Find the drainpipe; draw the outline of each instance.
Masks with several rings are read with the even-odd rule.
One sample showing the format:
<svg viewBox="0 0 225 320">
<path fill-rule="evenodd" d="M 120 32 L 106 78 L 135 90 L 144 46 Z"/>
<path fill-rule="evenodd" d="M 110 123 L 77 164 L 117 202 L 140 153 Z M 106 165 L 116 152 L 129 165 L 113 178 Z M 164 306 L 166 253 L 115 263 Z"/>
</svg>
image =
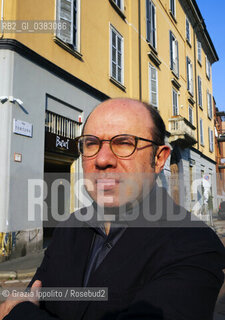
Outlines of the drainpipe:
<svg viewBox="0 0 225 320">
<path fill-rule="evenodd" d="M 3 38 L 4 34 L 3 22 L 4 20 L 4 0 L 1 0 L 1 22 L 0 20 L 1 26 L 0 25 L 1 31 L 1 38 Z"/>
<path fill-rule="evenodd" d="M 142 0 L 138 0 L 138 42 L 139 58 L 139 99 L 141 102 L 142 98 L 142 80 L 141 63 L 141 5 L 140 1 Z"/>
<path fill-rule="evenodd" d="M 194 60 L 195 76 L 195 88 L 196 104 L 196 121 L 197 137 L 197 148 L 199 151 L 199 129 L 198 112 L 198 96 L 197 79 L 197 75 L 196 58 L 196 35 L 194 31 Z"/>
</svg>

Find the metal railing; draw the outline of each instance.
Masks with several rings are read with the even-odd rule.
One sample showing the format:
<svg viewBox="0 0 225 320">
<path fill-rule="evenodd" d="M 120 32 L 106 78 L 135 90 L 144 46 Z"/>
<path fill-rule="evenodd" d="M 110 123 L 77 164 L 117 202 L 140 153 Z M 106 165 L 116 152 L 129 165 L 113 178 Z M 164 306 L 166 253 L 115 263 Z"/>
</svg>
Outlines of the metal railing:
<svg viewBox="0 0 225 320">
<path fill-rule="evenodd" d="M 46 111 L 45 122 L 45 130 L 48 132 L 66 137 L 72 139 L 79 135 L 79 127 L 78 123 L 70 119 L 61 116 L 49 111 Z"/>
</svg>

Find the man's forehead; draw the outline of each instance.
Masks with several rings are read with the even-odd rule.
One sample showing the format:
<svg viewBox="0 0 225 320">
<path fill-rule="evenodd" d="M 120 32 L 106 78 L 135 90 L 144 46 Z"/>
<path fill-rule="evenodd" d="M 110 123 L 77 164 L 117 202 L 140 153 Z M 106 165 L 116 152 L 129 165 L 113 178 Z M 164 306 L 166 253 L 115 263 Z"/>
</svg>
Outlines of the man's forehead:
<svg viewBox="0 0 225 320">
<path fill-rule="evenodd" d="M 130 134 L 145 137 L 151 139 L 152 137 L 152 132 L 154 125 L 149 112 L 141 102 L 136 100 L 128 99 L 120 99 L 111 99 L 104 102 L 97 106 L 89 116 L 85 125 L 83 129 L 83 134 L 89 134 L 98 136 L 104 139 L 108 139 L 116 135 L 121 134 Z"/>
<path fill-rule="evenodd" d="M 119 123 L 125 121 L 130 123 L 140 121 L 144 124 L 149 128 L 152 127 L 152 123 L 149 111 L 145 107 L 140 101 L 129 99 L 111 99 L 102 103 L 95 108 L 88 118 L 87 123 L 103 119 L 105 121 L 111 123 L 114 121 Z"/>
<path fill-rule="evenodd" d="M 127 98 L 117 98 L 113 99 L 109 99 L 101 103 L 97 106 L 93 112 L 106 109 L 107 110 L 108 108 L 112 109 L 130 110 L 131 112 L 135 112 L 137 111 L 141 112 L 145 112 L 146 109 L 144 105 L 141 101 L 136 100 Z"/>
</svg>

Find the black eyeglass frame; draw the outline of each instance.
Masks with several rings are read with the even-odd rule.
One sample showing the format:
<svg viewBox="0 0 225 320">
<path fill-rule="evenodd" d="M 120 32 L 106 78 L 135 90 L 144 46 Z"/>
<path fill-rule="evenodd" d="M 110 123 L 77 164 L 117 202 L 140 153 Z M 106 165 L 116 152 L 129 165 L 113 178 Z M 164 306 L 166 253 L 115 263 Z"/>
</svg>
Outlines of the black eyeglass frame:
<svg viewBox="0 0 225 320">
<path fill-rule="evenodd" d="M 137 149 L 137 145 L 139 140 L 149 142 L 157 146 L 159 146 L 162 144 L 159 144 L 152 140 L 147 139 L 129 134 L 119 134 L 109 139 L 102 139 L 102 140 L 98 137 L 94 135 L 82 135 L 78 137 L 75 138 L 75 140 L 79 153 L 82 154 L 83 157 L 88 158 L 93 157 L 98 154 L 102 147 L 102 142 L 104 141 L 109 142 L 110 148 L 114 155 L 119 158 L 127 158 L 131 156 L 135 151 Z M 112 140 L 120 136 L 127 136 L 132 137 L 135 139 L 135 143 L 133 152 L 127 156 L 122 156 L 118 155 L 113 151 L 112 146 Z M 78 146 L 79 142 L 79 139 L 83 137 L 92 137 L 96 138 L 99 142 L 99 147 L 98 151 L 94 154 L 90 156 L 87 156 L 83 155 Z"/>
</svg>

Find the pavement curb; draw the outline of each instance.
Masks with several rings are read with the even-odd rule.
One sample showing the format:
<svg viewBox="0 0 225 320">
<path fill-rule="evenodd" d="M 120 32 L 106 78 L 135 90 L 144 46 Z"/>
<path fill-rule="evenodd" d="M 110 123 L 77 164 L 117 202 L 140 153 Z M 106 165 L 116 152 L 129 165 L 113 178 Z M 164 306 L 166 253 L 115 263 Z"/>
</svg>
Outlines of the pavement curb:
<svg viewBox="0 0 225 320">
<path fill-rule="evenodd" d="M 0 281 L 20 280 L 29 279 L 33 277 L 36 271 L 36 268 L 32 268 L 34 269 L 19 270 L 15 271 L 0 271 Z"/>
<path fill-rule="evenodd" d="M 8 280 L 15 280 L 17 276 L 17 273 L 14 271 L 0 271 L 0 279 L 1 281 Z"/>
</svg>

